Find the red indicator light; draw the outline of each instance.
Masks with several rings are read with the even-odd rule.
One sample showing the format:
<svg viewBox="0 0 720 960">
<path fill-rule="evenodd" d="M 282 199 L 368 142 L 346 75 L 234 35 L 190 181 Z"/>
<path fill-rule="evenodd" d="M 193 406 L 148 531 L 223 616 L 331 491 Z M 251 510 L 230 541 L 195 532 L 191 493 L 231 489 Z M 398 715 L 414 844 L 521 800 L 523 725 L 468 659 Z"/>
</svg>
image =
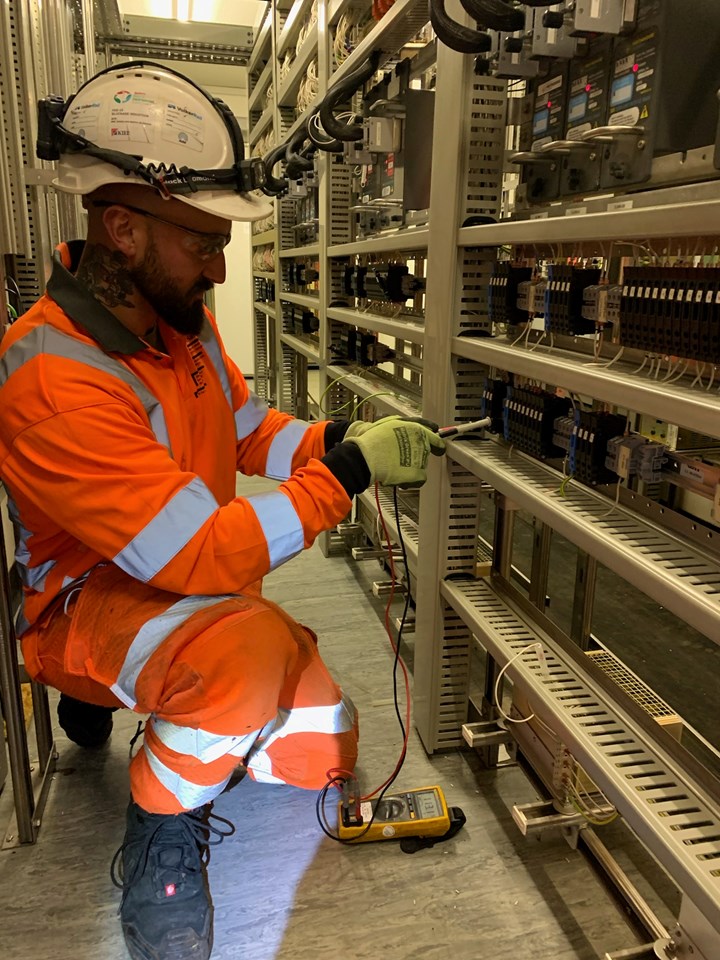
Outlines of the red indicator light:
<svg viewBox="0 0 720 960">
<path fill-rule="evenodd" d="M 636 73 L 637 73 L 639 69 L 639 65 L 636 63 L 635 63 L 632 68 L 632 71 Z"/>
<path fill-rule="evenodd" d="M 550 101 L 548 101 L 547 104 L 548 109 L 552 108 L 552 102 Z"/>
<path fill-rule="evenodd" d="M 589 93 L 590 91 L 591 93 L 592 88 L 591 84 L 587 84 L 585 88 L 585 91 Z"/>
</svg>

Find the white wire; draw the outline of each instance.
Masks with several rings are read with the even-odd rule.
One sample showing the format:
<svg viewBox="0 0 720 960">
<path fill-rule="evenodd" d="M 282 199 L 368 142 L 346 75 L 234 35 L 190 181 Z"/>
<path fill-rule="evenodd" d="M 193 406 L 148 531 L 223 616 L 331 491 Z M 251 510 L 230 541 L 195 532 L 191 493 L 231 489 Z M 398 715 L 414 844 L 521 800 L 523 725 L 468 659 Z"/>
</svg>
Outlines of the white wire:
<svg viewBox="0 0 720 960">
<path fill-rule="evenodd" d="M 538 652 L 538 648 L 542 649 L 541 643 L 535 642 L 524 647 L 513 656 L 501 669 L 497 676 L 494 687 L 494 704 L 503 719 L 509 722 L 516 723 L 522 723 L 527 722 L 536 716 L 533 712 L 527 717 L 518 719 L 511 717 L 504 712 L 499 695 L 499 686 L 503 676 L 509 667 L 523 654 L 531 650 Z"/>
<path fill-rule="evenodd" d="M 695 379 L 691 382 L 690 386 L 693 387 L 698 383 L 700 384 L 700 388 L 704 390 L 704 382 L 702 378 L 704 377 L 706 364 L 702 362 L 702 368 L 696 367 L 696 375 Z"/>
<path fill-rule="evenodd" d="M 671 383 L 675 382 L 680 379 L 684 376 L 689 366 L 690 361 L 686 361 L 684 366 L 680 373 L 670 379 L 666 377 L 663 382 Z M 679 367 L 679 361 L 678 364 Z"/>
</svg>

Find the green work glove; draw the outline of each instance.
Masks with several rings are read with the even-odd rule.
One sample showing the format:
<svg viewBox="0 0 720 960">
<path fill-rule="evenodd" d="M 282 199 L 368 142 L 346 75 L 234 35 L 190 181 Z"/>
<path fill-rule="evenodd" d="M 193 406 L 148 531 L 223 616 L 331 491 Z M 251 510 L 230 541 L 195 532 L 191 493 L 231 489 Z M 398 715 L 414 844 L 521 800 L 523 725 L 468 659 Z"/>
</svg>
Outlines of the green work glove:
<svg viewBox="0 0 720 960">
<path fill-rule="evenodd" d="M 445 452 L 445 441 L 424 424 L 401 418 L 389 417 L 372 424 L 359 436 L 346 438 L 347 442 L 354 443 L 360 448 L 371 475 L 371 481 L 390 486 L 421 486 L 427 478 L 428 453 L 440 456 Z"/>
<path fill-rule="evenodd" d="M 437 431 L 438 425 L 431 421 L 418 417 L 406 417 L 398 415 L 391 415 L 375 421 L 367 421 L 359 420 L 351 422 L 348 427 L 344 436 L 345 440 L 364 435 L 370 429 L 387 422 L 392 421 L 404 421 L 423 424 L 431 430 Z"/>
</svg>

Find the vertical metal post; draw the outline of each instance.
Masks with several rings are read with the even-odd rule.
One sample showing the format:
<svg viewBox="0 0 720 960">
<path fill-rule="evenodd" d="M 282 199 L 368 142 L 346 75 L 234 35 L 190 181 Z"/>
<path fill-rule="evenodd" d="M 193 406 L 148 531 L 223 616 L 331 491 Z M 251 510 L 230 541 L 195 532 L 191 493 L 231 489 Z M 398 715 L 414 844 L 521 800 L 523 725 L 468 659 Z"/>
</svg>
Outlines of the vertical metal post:
<svg viewBox="0 0 720 960">
<path fill-rule="evenodd" d="M 0 537 L 0 693 L 7 730 L 7 738 L 19 843 L 31 843 L 34 839 L 33 826 L 34 800 L 29 757 L 24 725 L 24 718 L 16 640 L 10 605 L 10 583 L 3 537 Z"/>
<path fill-rule="evenodd" d="M 578 551 L 576 571 L 575 587 L 570 634 L 571 638 L 585 651 L 589 648 L 592 624 L 597 568 L 597 560 L 582 551 Z"/>
<path fill-rule="evenodd" d="M 44 770 L 54 751 L 54 742 L 52 734 L 52 728 L 47 689 L 44 685 L 32 681 L 31 686 L 35 732 L 38 751 L 38 761 L 40 770 Z"/>
<path fill-rule="evenodd" d="M 536 520 L 534 529 L 529 596 L 530 602 L 540 609 L 544 611 L 546 605 L 552 530 L 549 526 Z"/>
<path fill-rule="evenodd" d="M 515 510 L 509 504 L 504 496 L 495 492 L 495 519 L 493 553 L 493 571 L 509 583 L 511 574 L 513 536 L 515 517 Z"/>
</svg>

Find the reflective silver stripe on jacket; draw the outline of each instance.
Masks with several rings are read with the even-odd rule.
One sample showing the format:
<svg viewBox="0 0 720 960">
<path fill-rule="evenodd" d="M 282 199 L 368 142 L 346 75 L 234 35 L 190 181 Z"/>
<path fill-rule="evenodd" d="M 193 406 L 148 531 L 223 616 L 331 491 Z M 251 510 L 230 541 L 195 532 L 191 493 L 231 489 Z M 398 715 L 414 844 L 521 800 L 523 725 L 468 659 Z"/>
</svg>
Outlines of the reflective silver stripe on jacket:
<svg viewBox="0 0 720 960">
<path fill-rule="evenodd" d="M 8 509 L 8 514 L 13 524 L 16 536 L 15 559 L 16 568 L 22 584 L 33 589 L 38 592 L 44 592 L 47 577 L 56 565 L 56 561 L 52 559 L 33 567 L 29 566 L 31 556 L 28 544 L 32 534 L 23 524 L 20 518 L 17 506 L 8 491 L 7 505 Z M 18 618 L 26 623 L 23 612 L 25 599 L 21 599 L 21 603 Z"/>
<path fill-rule="evenodd" d="M 247 501 L 252 507 L 260 523 L 267 543 L 270 559 L 270 571 L 298 554 L 304 549 L 304 532 L 302 524 L 289 498 L 279 490 L 268 493 L 258 494 L 247 497 Z"/>
<path fill-rule="evenodd" d="M 292 457 L 310 424 L 300 420 L 292 420 L 274 437 L 268 452 L 265 473 L 267 477 L 282 480 L 288 479 L 292 473 Z"/>
<path fill-rule="evenodd" d="M 203 481 L 195 477 L 171 499 L 113 559 L 116 564 L 136 579 L 147 582 L 169 563 L 185 546 L 219 507 L 216 499 Z"/>
<path fill-rule="evenodd" d="M 139 675 L 153 654 L 172 632 L 180 626 L 192 615 L 199 610 L 213 606 L 233 598 L 230 594 L 217 596 L 194 596 L 184 597 L 161 614 L 147 621 L 137 633 L 128 649 L 117 680 L 111 687 L 112 692 L 129 707 L 133 708 L 137 705 L 136 692 L 136 683 Z"/>
<path fill-rule="evenodd" d="M 238 441 L 243 440 L 259 427 L 267 415 L 270 408 L 266 402 L 250 391 L 247 400 L 239 410 L 235 411 L 236 436 Z"/>
<path fill-rule="evenodd" d="M 184 809 L 189 810 L 199 807 L 210 802 L 220 794 L 230 779 L 232 773 L 228 774 L 223 780 L 216 784 L 210 785 L 203 785 L 195 783 L 186 779 L 166 766 L 153 752 L 145 740 L 143 748 L 150 767 L 153 773 L 162 785 L 173 794 Z M 152 719 L 148 722 L 153 723 Z"/>
<path fill-rule="evenodd" d="M 241 441 L 251 434 L 263 422 L 270 408 L 266 402 L 250 391 L 247 400 L 240 409 L 234 412 L 237 440 Z M 199 338 L 207 355 L 217 374 L 230 409 L 233 411 L 233 398 L 227 369 L 223 360 L 222 352 L 213 327 L 206 319 Z"/>
<path fill-rule="evenodd" d="M 191 756 L 206 764 L 210 763 L 225 755 L 231 755 L 240 758 L 245 757 L 256 741 L 265 731 L 270 732 L 275 725 L 275 717 L 265 726 L 243 736 L 231 736 L 214 734 L 204 730 L 181 726 L 155 717 L 153 721 L 153 729 L 155 734 L 162 743 L 174 752 Z"/>
<path fill-rule="evenodd" d="M 82 342 L 47 324 L 35 328 L 10 347 L 0 361 L 0 385 L 4 383 L 27 362 L 40 355 L 49 355 L 75 361 L 118 378 L 131 388 L 144 408 L 157 440 L 170 451 L 169 433 L 160 402 L 130 370 L 98 348 Z"/>
</svg>

